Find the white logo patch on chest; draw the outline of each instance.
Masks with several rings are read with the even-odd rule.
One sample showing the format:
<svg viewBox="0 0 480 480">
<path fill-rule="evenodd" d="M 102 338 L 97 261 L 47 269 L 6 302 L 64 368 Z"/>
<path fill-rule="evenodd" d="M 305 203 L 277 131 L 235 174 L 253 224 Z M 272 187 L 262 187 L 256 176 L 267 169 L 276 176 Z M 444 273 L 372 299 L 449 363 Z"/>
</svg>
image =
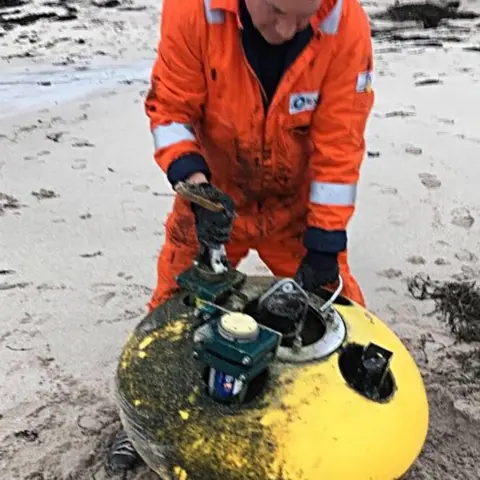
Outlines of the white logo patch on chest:
<svg viewBox="0 0 480 480">
<path fill-rule="evenodd" d="M 319 92 L 301 92 L 299 93 L 294 93 L 290 95 L 289 104 L 289 113 L 293 115 L 294 114 L 306 111 L 310 111 L 314 110 L 318 102 L 319 96 Z"/>
</svg>

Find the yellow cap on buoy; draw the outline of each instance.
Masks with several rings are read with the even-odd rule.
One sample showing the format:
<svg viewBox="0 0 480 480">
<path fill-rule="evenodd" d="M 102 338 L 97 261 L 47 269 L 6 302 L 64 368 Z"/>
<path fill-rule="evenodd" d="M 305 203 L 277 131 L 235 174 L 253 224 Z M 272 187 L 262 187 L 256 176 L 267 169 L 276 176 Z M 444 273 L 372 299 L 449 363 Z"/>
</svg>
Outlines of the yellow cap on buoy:
<svg viewBox="0 0 480 480">
<path fill-rule="evenodd" d="M 239 312 L 232 312 L 222 316 L 220 323 L 220 333 L 223 333 L 237 340 L 254 340 L 258 336 L 259 330 L 258 324 L 254 318 L 246 314 Z"/>
</svg>

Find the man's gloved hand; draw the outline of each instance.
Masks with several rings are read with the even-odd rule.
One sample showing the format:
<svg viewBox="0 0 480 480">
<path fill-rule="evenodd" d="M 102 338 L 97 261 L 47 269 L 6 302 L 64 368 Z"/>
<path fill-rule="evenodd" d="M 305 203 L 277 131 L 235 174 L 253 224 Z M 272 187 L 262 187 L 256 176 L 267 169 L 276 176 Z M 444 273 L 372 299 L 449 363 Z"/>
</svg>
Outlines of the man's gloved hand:
<svg viewBox="0 0 480 480">
<path fill-rule="evenodd" d="M 338 280 L 339 274 L 338 255 L 335 253 L 320 252 L 309 250 L 303 259 L 295 275 L 295 281 L 301 285 L 304 289 L 313 293 L 317 291 L 322 287 L 329 284 L 334 283 Z"/>
<path fill-rule="evenodd" d="M 213 212 L 195 203 L 191 204 L 195 217 L 195 221 L 198 241 L 205 246 L 215 249 L 223 245 L 229 241 L 232 229 L 233 221 L 235 214 L 235 206 L 233 201 L 229 196 L 213 185 L 209 183 L 196 184 L 196 193 L 201 196 L 213 202 L 222 204 L 225 209 L 221 212 Z"/>
</svg>

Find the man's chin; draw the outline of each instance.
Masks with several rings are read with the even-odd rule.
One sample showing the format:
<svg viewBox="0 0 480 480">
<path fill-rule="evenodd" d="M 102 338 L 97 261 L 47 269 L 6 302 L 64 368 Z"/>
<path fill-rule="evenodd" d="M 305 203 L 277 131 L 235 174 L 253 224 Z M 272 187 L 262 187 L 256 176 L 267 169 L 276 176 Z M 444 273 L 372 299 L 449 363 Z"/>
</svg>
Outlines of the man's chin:
<svg viewBox="0 0 480 480">
<path fill-rule="evenodd" d="M 267 42 L 272 45 L 279 45 L 285 43 L 286 40 L 281 37 L 277 36 L 279 35 L 264 33 L 266 32 L 262 32 L 261 31 L 262 35 Z"/>
</svg>

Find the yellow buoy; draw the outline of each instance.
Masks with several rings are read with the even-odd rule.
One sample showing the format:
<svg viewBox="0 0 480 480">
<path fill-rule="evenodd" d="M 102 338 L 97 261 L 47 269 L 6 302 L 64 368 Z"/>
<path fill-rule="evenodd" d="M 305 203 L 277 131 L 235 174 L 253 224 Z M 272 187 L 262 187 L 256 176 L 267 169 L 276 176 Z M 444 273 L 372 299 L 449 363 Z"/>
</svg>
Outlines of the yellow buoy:
<svg viewBox="0 0 480 480">
<path fill-rule="evenodd" d="M 198 303 L 184 290 L 149 315 L 138 325 L 126 345 L 117 370 L 117 395 L 122 422 L 139 454 L 162 479 L 215 480 L 392 480 L 401 478 L 412 466 L 422 449 L 428 431 L 428 403 L 422 378 L 412 356 L 392 330 L 366 309 L 340 296 L 331 302 L 303 292 L 293 280 L 285 279 L 271 286 L 272 279 L 250 277 L 232 294 L 222 294 L 222 304 L 217 308 L 215 295 Z M 176 326 L 175 340 L 163 333 L 171 330 Z M 148 341 L 148 355 L 140 356 L 134 352 L 143 351 Z"/>
</svg>

